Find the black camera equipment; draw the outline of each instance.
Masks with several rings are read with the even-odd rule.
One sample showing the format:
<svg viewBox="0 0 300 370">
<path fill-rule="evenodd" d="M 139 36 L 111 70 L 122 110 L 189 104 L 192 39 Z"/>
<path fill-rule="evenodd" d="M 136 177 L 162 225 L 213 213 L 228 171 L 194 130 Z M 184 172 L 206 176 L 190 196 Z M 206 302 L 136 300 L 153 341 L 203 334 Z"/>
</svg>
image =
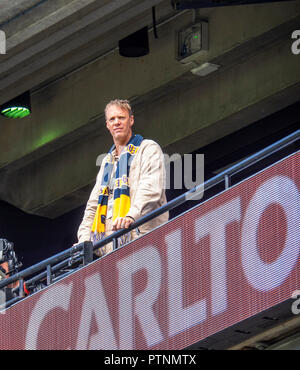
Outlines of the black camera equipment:
<svg viewBox="0 0 300 370">
<path fill-rule="evenodd" d="M 8 270 L 6 274 L 11 276 L 12 275 L 17 272 L 18 272 L 18 270 L 22 265 L 22 263 L 18 261 L 18 259 L 14 250 L 14 244 L 5 239 L 0 239 L 0 264 L 4 263 L 2 262 L 7 262 L 8 266 Z"/>
<path fill-rule="evenodd" d="M 5 239 L 0 239 L 0 281 L 7 278 L 9 276 L 11 276 L 18 272 L 18 270 L 22 265 L 22 263 L 18 261 L 18 259 L 14 250 L 14 244 Z M 0 308 L 6 307 L 6 302 L 15 297 L 15 293 L 13 292 L 13 288 L 9 287 L 5 287 L 2 289 L 0 289 Z"/>
</svg>

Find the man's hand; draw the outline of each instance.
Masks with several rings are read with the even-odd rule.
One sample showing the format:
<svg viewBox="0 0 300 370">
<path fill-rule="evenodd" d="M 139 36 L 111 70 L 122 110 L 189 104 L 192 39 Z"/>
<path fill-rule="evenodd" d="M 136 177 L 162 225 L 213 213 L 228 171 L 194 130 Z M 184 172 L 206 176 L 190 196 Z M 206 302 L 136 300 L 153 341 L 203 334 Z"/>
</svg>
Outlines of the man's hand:
<svg viewBox="0 0 300 370">
<path fill-rule="evenodd" d="M 116 219 L 113 224 L 112 229 L 115 231 L 126 228 L 130 228 L 129 227 L 134 221 L 134 219 L 128 216 L 124 217 L 120 217 L 116 218 Z"/>
</svg>

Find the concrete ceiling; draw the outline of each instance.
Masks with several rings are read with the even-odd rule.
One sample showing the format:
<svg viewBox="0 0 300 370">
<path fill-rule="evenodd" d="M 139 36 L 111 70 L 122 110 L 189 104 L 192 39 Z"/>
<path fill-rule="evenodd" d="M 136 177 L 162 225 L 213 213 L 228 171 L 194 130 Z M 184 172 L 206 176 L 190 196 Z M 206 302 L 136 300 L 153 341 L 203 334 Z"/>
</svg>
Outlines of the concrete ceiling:
<svg viewBox="0 0 300 370">
<path fill-rule="evenodd" d="M 5 56 L 1 56 L 0 71 L 0 104 L 29 89 L 32 91 L 65 74 L 116 48 L 120 39 L 143 27 L 152 23 L 152 7 L 162 3 L 162 0 L 34 0 L 6 0 L 1 2 L 0 29 L 5 31 L 7 40 L 7 52 Z M 160 20 L 174 12 L 170 4 L 160 9 Z M 63 59 L 63 63 L 57 64 L 55 70 L 44 69 L 49 63 Z"/>
<path fill-rule="evenodd" d="M 134 106 L 137 132 L 160 142 L 166 153 L 186 153 L 213 142 L 293 103 L 300 100 L 300 80 L 299 57 L 291 53 L 291 32 L 300 28 L 300 1 L 202 9 L 195 11 L 175 11 L 168 0 L 5 0 L 0 2 L 0 30 L 6 31 L 7 53 L 0 56 L 0 104 L 30 89 L 33 110 L 31 115 L 21 120 L 0 119 L 0 198 L 29 213 L 54 218 L 85 203 L 98 170 L 95 164 L 97 156 L 109 148 L 111 141 L 103 123 L 103 109 L 107 101 L 116 97 L 129 98 Z M 209 21 L 209 49 L 187 64 L 181 63 L 176 59 L 176 32 L 200 18 Z M 122 58 L 118 52 L 118 41 L 145 26 L 149 27 L 150 55 L 140 58 Z M 192 68 L 206 62 L 218 64 L 221 68 L 216 72 L 204 77 L 195 76 L 190 72 Z M 158 37 L 153 34 L 152 9 L 155 5 Z"/>
</svg>

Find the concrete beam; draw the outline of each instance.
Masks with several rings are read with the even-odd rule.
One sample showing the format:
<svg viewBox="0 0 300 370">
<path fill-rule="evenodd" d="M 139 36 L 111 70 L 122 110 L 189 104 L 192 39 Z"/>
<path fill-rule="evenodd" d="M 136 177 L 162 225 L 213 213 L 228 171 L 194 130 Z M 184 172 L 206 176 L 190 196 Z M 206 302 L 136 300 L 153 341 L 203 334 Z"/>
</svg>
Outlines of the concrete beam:
<svg viewBox="0 0 300 370">
<path fill-rule="evenodd" d="M 32 98 L 33 114 L 21 121 L 8 121 L 0 116 L 2 131 L 0 139 L 0 147 L 4 149 L 0 159 L 0 168 L 31 154 L 35 152 L 34 158 L 38 157 L 38 151 L 47 152 L 44 147 L 47 146 L 49 152 L 57 149 L 57 142 L 68 134 L 73 136 L 75 131 L 80 135 L 81 128 L 85 136 L 85 125 L 96 117 L 101 117 L 105 103 L 109 99 L 116 96 L 146 100 L 148 95 L 159 90 L 163 95 L 179 85 L 189 85 L 198 79 L 188 72 L 193 66 L 180 64 L 175 58 L 175 32 L 191 22 L 191 12 L 188 12 L 160 28 L 158 41 L 151 33 L 150 44 L 151 52 L 148 56 L 133 60 L 120 57 L 117 51 L 103 58 L 99 59 L 65 78 L 55 82 L 34 94 Z M 224 69 L 243 58 L 247 58 L 258 48 L 265 47 L 270 41 L 270 35 L 274 34 L 278 38 L 277 29 L 283 30 L 287 45 L 289 45 L 290 32 L 299 20 L 300 10 L 300 1 L 295 1 L 289 6 L 278 3 L 254 6 L 211 9 L 203 9 L 200 16 L 209 19 L 210 29 L 210 50 L 198 58 L 197 63 L 211 61 L 220 63 Z M 57 62 L 47 64 L 46 70 L 57 68 Z M 27 79 L 28 83 L 35 76 L 29 75 Z"/>
<path fill-rule="evenodd" d="M 56 69 L 58 65 L 57 60 L 64 57 L 73 52 L 81 54 L 83 50 L 89 42 L 98 39 L 98 43 L 105 38 L 109 37 L 110 45 L 117 46 L 118 40 L 126 35 L 126 23 L 141 15 L 144 23 L 145 21 L 143 13 L 147 10 L 151 19 L 151 7 L 159 4 L 162 0 L 141 1 L 131 0 L 106 0 L 101 2 L 88 0 L 82 1 L 74 0 L 61 8 L 55 9 L 43 18 L 28 26 L 7 39 L 7 54 L 1 58 L 0 71 L 1 84 L 0 89 L 0 104 L 11 99 L 16 88 L 20 91 L 20 81 L 33 73 L 37 76 L 36 72 L 47 66 L 46 70 L 48 78 L 53 77 L 48 68 L 49 64 L 56 61 Z M 136 25 L 132 24 L 128 34 L 137 30 Z M 89 44 L 89 55 L 95 55 L 95 51 Z M 63 62 L 60 66 L 66 70 L 66 66 Z M 39 84 L 43 81 L 39 75 Z M 33 88 L 31 84 L 27 89 Z M 15 87 L 10 91 L 11 85 Z M 99 56 L 99 45 L 97 51 Z M 72 64 L 74 69 L 74 61 Z"/>
<path fill-rule="evenodd" d="M 222 67 L 215 73 L 204 78 L 196 77 L 189 72 L 191 66 L 181 65 L 174 57 L 174 32 L 190 22 L 190 12 L 160 28 L 158 41 L 151 37 L 151 52 L 149 56 L 135 60 L 127 60 L 114 53 L 96 61 L 77 72 L 37 92 L 33 97 L 34 112 L 31 118 L 20 121 L 2 121 L 1 154 L 1 175 L 0 198 L 28 212 L 53 218 L 83 204 L 86 200 L 97 173 L 96 159 L 99 154 L 107 151 L 111 144 L 111 140 L 106 131 L 102 112 L 105 104 L 109 99 L 116 97 L 132 98 L 136 115 L 136 131 L 159 142 L 166 152 L 188 152 L 210 143 L 298 100 L 300 79 L 299 58 L 291 53 L 290 32 L 299 20 L 299 1 L 295 6 L 287 9 L 279 6 L 269 8 L 262 6 L 259 10 L 249 7 L 251 11 L 237 14 L 234 7 L 223 12 L 219 10 L 205 10 L 211 26 L 211 47 L 209 52 L 198 58 L 197 63 L 218 60 Z M 264 24 L 255 23 L 261 11 L 265 16 Z M 231 18 L 230 30 L 221 27 Z M 247 25 L 242 35 L 238 32 L 243 22 Z"/>
</svg>

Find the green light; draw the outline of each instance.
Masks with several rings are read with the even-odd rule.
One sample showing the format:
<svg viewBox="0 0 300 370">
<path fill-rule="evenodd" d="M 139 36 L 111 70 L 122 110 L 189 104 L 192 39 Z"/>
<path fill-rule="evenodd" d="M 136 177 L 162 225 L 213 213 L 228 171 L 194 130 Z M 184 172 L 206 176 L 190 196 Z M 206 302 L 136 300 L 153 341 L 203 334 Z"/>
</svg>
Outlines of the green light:
<svg viewBox="0 0 300 370">
<path fill-rule="evenodd" d="M 4 109 L 0 113 L 6 117 L 11 118 L 17 119 L 15 118 L 23 118 L 30 114 L 30 110 L 28 108 L 22 107 L 12 107 Z"/>
<path fill-rule="evenodd" d="M 48 143 L 56 139 L 60 136 L 61 136 L 61 132 L 57 131 L 52 131 L 46 132 L 43 136 L 39 138 L 39 140 L 34 143 L 34 149 L 35 149 L 39 148 Z"/>
<path fill-rule="evenodd" d="M 19 118 L 23 118 L 27 116 L 31 113 L 30 92 L 31 91 L 26 91 L 26 92 L 1 105 L 0 110 L 1 115 L 6 116 L 4 117 L 16 119 Z"/>
<path fill-rule="evenodd" d="M 199 37 L 196 35 L 195 34 L 194 39 L 197 39 Z"/>
</svg>

